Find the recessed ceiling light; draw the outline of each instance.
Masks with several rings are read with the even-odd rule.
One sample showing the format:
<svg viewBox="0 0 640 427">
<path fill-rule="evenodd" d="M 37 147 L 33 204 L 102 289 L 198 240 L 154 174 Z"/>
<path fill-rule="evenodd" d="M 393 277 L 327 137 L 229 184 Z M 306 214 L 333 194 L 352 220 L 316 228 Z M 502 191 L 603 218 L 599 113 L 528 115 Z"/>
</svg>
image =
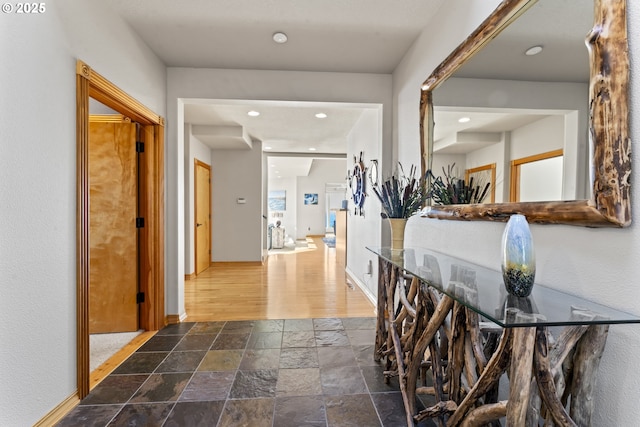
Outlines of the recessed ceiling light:
<svg viewBox="0 0 640 427">
<path fill-rule="evenodd" d="M 274 42 L 281 44 L 285 43 L 288 41 L 288 37 L 285 33 L 281 32 L 277 32 L 273 34 L 273 38 Z"/>
<path fill-rule="evenodd" d="M 270 146 L 265 146 L 264 149 L 266 150 L 270 150 L 273 148 Z"/>
<path fill-rule="evenodd" d="M 466 123 L 470 121 L 471 119 L 468 117 L 462 117 L 458 119 L 458 122 L 461 123 Z"/>
<path fill-rule="evenodd" d="M 316 151 L 316 148 L 312 147 L 311 147 L 307 150 L 312 151 Z"/>
<path fill-rule="evenodd" d="M 315 114 L 315 117 L 318 118 L 326 118 L 327 116 L 327 114 L 320 112 L 322 113 L 319 113 Z"/>
<path fill-rule="evenodd" d="M 525 55 L 530 56 L 536 55 L 543 51 L 543 46 L 539 45 L 537 45 L 531 47 L 525 51 Z"/>
<path fill-rule="evenodd" d="M 247 114 L 252 117 L 256 117 L 260 115 L 260 112 L 253 110 L 252 110 L 247 113 Z"/>
</svg>

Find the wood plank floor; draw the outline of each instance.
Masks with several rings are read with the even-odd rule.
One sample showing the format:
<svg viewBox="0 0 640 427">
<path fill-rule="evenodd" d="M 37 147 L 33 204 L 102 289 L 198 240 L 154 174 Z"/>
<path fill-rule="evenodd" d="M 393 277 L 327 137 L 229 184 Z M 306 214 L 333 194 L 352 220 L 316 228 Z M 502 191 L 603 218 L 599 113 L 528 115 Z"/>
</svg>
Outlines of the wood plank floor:
<svg viewBox="0 0 640 427">
<path fill-rule="evenodd" d="M 269 256 L 264 265 L 243 263 L 215 263 L 194 279 L 185 281 L 185 306 L 188 322 L 199 321 L 286 319 L 341 317 L 371 317 L 375 315 L 373 305 L 360 289 L 347 283 L 343 265 L 337 262 L 335 248 L 327 248 L 319 236 L 309 237 L 316 249 L 289 253 L 281 253 Z"/>
</svg>

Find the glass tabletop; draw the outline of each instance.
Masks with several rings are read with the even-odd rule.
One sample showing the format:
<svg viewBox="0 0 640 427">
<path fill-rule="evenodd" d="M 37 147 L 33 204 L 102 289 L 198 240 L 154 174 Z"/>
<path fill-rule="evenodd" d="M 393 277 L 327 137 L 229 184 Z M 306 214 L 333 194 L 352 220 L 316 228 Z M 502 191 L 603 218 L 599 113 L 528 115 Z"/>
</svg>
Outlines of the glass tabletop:
<svg viewBox="0 0 640 427">
<path fill-rule="evenodd" d="M 431 250 L 420 248 L 406 248 L 402 250 L 393 250 L 389 248 L 368 248 L 367 249 L 392 264 L 419 278 L 425 284 L 449 296 L 477 313 L 486 320 L 493 322 L 502 327 L 551 326 L 634 323 L 640 323 L 640 317 L 549 288 L 535 282 L 531 296 L 520 298 L 508 294 L 503 283 L 502 274 L 498 271 L 467 262 L 463 260 Z"/>
</svg>

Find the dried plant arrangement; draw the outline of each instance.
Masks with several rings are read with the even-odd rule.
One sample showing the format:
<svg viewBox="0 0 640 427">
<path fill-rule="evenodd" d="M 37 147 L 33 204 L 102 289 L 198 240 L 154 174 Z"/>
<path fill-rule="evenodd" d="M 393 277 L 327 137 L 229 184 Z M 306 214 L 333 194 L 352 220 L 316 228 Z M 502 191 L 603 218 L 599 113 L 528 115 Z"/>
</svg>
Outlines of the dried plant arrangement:
<svg viewBox="0 0 640 427">
<path fill-rule="evenodd" d="M 383 212 L 381 214 L 383 218 L 408 218 L 422 208 L 427 198 L 425 179 L 417 176 L 418 172 L 416 167 L 412 165 L 408 174 L 405 173 L 401 163 L 398 163 L 398 167 L 391 177 L 387 178 L 381 184 L 373 183 L 372 188 L 374 193 L 382 204 Z"/>
<path fill-rule="evenodd" d="M 472 204 L 482 203 L 489 192 L 490 186 L 490 182 L 482 183 L 474 183 L 473 176 L 468 183 L 463 179 L 456 177 L 453 172 L 455 163 L 448 166 L 446 171 L 443 166 L 443 176 L 435 176 L 431 170 L 427 170 L 426 177 L 428 184 L 428 189 L 427 198 L 430 198 L 435 205 Z"/>
</svg>

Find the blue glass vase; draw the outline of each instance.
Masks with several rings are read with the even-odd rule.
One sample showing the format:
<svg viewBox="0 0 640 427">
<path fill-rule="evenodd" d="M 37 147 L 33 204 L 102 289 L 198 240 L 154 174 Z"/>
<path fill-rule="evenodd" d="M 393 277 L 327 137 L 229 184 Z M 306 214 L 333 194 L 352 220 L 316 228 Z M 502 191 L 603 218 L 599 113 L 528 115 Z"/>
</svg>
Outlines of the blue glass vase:
<svg viewBox="0 0 640 427">
<path fill-rule="evenodd" d="M 536 266 L 535 265 L 535 256 L 532 236 L 525 215 L 516 214 L 511 216 L 507 224 L 502 237 L 502 261 L 501 265 L 504 284 L 508 293 L 518 297 L 526 297 L 530 295 L 534 284 Z"/>
</svg>

